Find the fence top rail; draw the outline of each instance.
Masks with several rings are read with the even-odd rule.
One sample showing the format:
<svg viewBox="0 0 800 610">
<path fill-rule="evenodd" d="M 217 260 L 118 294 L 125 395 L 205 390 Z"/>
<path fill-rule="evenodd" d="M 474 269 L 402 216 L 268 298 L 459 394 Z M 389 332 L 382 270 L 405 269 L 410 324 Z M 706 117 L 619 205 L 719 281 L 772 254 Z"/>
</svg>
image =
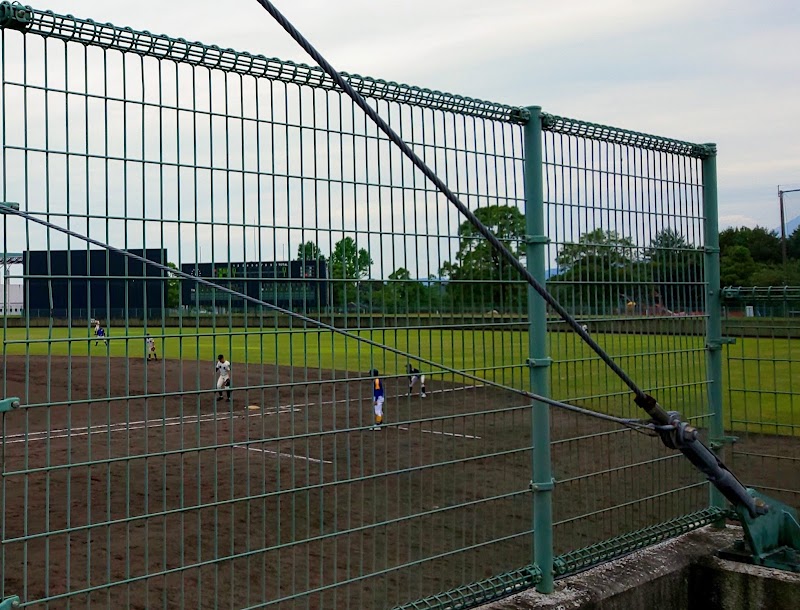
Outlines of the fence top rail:
<svg viewBox="0 0 800 610">
<path fill-rule="evenodd" d="M 744 300 L 800 300 L 800 286 L 780 286 L 758 287 L 727 286 L 722 289 L 722 298 L 729 301 Z"/>
<path fill-rule="evenodd" d="M 37 9 L 8 1 L 0 3 L 0 27 L 105 49 L 129 53 L 237 74 L 326 90 L 337 90 L 336 84 L 322 69 L 304 64 L 202 43 L 113 25 Z M 455 113 L 514 124 L 526 124 L 530 116 L 526 109 L 498 103 L 342 72 L 346 79 L 365 97 Z"/>
<path fill-rule="evenodd" d="M 542 118 L 542 129 L 546 131 L 621 145 L 703 159 L 714 156 L 716 152 L 716 144 L 698 144 L 594 123 L 543 113 Z"/>
<path fill-rule="evenodd" d="M 106 49 L 247 76 L 331 91 L 338 89 L 332 79 L 320 68 L 236 50 L 134 29 L 56 13 L 5 1 L 0 4 L 0 28 L 17 30 L 42 36 Z M 518 125 L 526 125 L 532 116 L 528 108 L 509 105 L 353 74 L 341 73 L 358 92 L 368 98 Z M 696 144 L 542 113 L 542 125 L 544 130 L 635 147 L 701 158 L 716 154 L 714 145 Z"/>
</svg>

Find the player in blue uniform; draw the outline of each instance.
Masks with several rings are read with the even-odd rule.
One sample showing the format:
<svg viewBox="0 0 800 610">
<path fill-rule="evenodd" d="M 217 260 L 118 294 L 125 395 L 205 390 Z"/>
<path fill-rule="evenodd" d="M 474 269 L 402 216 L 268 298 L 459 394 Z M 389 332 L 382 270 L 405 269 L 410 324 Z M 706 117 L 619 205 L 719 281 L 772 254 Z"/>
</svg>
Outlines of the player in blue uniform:
<svg viewBox="0 0 800 610">
<path fill-rule="evenodd" d="M 383 380 L 379 376 L 379 371 L 374 368 L 371 372 L 373 379 L 373 403 L 375 418 L 375 424 L 372 430 L 380 431 L 383 420 L 383 407 L 385 396 Z"/>
<path fill-rule="evenodd" d="M 98 345 L 99 341 L 104 341 L 108 346 L 108 341 L 105 335 L 105 330 L 100 324 L 97 320 L 95 327 L 96 342 L 95 345 Z"/>
</svg>

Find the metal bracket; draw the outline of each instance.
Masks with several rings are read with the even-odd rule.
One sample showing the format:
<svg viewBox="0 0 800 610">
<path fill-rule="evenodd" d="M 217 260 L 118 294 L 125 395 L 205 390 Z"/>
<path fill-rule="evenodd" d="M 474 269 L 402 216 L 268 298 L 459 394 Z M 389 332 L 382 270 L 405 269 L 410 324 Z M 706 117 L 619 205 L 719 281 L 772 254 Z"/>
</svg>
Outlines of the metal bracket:
<svg viewBox="0 0 800 610">
<path fill-rule="evenodd" d="M 714 438 L 709 440 L 709 448 L 713 451 L 717 451 L 727 445 L 732 445 L 739 441 L 739 437 L 731 436 L 724 436 L 720 438 Z"/>
<path fill-rule="evenodd" d="M 20 600 L 18 596 L 14 596 L 7 598 L 0 603 L 0 610 L 10 610 L 14 609 L 19 608 L 20 604 Z"/>
<path fill-rule="evenodd" d="M 705 144 L 697 144 L 692 147 L 692 154 L 702 159 L 712 157 L 717 154 L 717 147 L 715 143 L 707 143 Z"/>
<path fill-rule="evenodd" d="M 707 246 L 703 248 L 704 253 L 709 254 L 718 254 L 721 252 L 721 248 L 717 247 L 713 247 Z"/>
<path fill-rule="evenodd" d="M 736 338 L 724 337 L 717 341 L 710 341 L 706 343 L 706 349 L 710 351 L 714 351 L 721 350 L 724 345 L 731 345 L 735 344 Z"/>
<path fill-rule="evenodd" d="M 18 2 L 11 2 L 5 1 L 0 4 L 0 28 L 14 29 L 23 32 L 27 31 L 31 27 L 33 19 L 33 12 L 30 7 L 25 6 Z M 0 610 L 3 610 L 1 606 Z"/>
<path fill-rule="evenodd" d="M 543 358 L 530 358 L 526 359 L 526 365 L 531 368 L 548 367 L 552 365 L 553 360 L 548 357 Z"/>
<path fill-rule="evenodd" d="M 19 408 L 20 404 L 20 400 L 17 396 L 4 399 L 0 399 L 0 413 L 7 412 Z M 4 610 L 2 606 L 0 606 L 0 610 Z"/>
<path fill-rule="evenodd" d="M 537 483 L 531 481 L 529 487 L 530 490 L 535 492 L 542 491 L 552 491 L 554 488 L 556 480 L 552 477 L 549 482 L 545 482 Z"/>
<path fill-rule="evenodd" d="M 756 503 L 769 508 L 765 513 L 753 518 L 745 507 L 737 505 L 736 510 L 744 531 L 744 540 L 738 541 L 733 548 L 722 551 L 718 554 L 723 558 L 742 561 L 771 568 L 800 573 L 800 525 L 797 513 L 794 509 L 762 494 L 752 489 L 747 489 L 748 494 L 755 499 Z"/>
<path fill-rule="evenodd" d="M 524 242 L 528 245 L 540 245 L 538 244 L 546 245 L 552 242 L 549 237 L 545 235 L 527 235 L 527 233 L 524 237 Z"/>
<path fill-rule="evenodd" d="M 522 107 L 517 107 L 510 110 L 510 117 L 512 121 L 522 124 L 526 124 L 530 121 L 531 115 L 530 111 L 526 108 Z"/>
<path fill-rule="evenodd" d="M 0 213 L 6 213 L 6 209 L 19 210 L 20 208 L 19 203 L 13 202 L 0 202 Z"/>
</svg>

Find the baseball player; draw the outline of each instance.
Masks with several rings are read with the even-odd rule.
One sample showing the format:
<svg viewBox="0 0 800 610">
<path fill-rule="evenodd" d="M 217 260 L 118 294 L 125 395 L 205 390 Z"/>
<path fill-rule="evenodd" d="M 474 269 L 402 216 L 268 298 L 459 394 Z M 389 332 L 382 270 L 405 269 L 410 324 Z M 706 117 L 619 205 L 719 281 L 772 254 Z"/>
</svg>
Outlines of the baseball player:
<svg viewBox="0 0 800 610">
<path fill-rule="evenodd" d="M 227 399 L 229 403 L 231 400 L 230 379 L 231 363 L 225 359 L 224 355 L 220 354 L 217 359 L 215 369 L 218 376 L 217 387 L 220 400 L 223 398 L 223 388 L 227 388 Z"/>
<path fill-rule="evenodd" d="M 102 340 L 107 344 L 107 339 L 105 335 L 105 329 L 101 326 L 99 321 L 96 321 L 95 328 L 96 341 L 95 345 L 97 346 L 100 340 Z"/>
<path fill-rule="evenodd" d="M 155 340 L 148 333 L 146 339 L 148 351 L 147 358 L 148 363 L 152 359 L 158 361 L 156 350 Z"/>
<path fill-rule="evenodd" d="M 425 375 L 421 373 L 419 369 L 415 368 L 409 363 L 406 366 L 409 377 L 409 394 L 411 394 L 417 381 L 419 381 L 421 389 L 420 394 L 420 398 L 426 398 Z"/>
<path fill-rule="evenodd" d="M 374 431 L 380 431 L 383 420 L 383 407 L 385 396 L 383 380 L 379 376 L 379 371 L 374 368 L 371 372 L 373 379 L 373 403 L 375 418 L 375 424 L 373 428 Z"/>
</svg>

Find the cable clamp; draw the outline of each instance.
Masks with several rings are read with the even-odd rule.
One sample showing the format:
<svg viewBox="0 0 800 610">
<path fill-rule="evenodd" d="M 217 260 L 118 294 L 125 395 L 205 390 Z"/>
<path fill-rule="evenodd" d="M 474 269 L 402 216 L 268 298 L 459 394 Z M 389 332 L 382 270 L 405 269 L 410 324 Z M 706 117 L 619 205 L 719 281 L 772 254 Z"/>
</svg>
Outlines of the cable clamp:
<svg viewBox="0 0 800 610">
<path fill-rule="evenodd" d="M 653 428 L 660 436 L 663 444 L 670 449 L 681 449 L 694 442 L 699 438 L 699 431 L 688 423 L 681 420 L 679 411 L 667 411 L 668 420 L 668 424 L 660 424 L 654 421 Z"/>
<path fill-rule="evenodd" d="M 19 211 L 20 207 L 19 203 L 13 202 L 0 202 L 0 213 L 7 213 L 7 209 Z"/>
</svg>

